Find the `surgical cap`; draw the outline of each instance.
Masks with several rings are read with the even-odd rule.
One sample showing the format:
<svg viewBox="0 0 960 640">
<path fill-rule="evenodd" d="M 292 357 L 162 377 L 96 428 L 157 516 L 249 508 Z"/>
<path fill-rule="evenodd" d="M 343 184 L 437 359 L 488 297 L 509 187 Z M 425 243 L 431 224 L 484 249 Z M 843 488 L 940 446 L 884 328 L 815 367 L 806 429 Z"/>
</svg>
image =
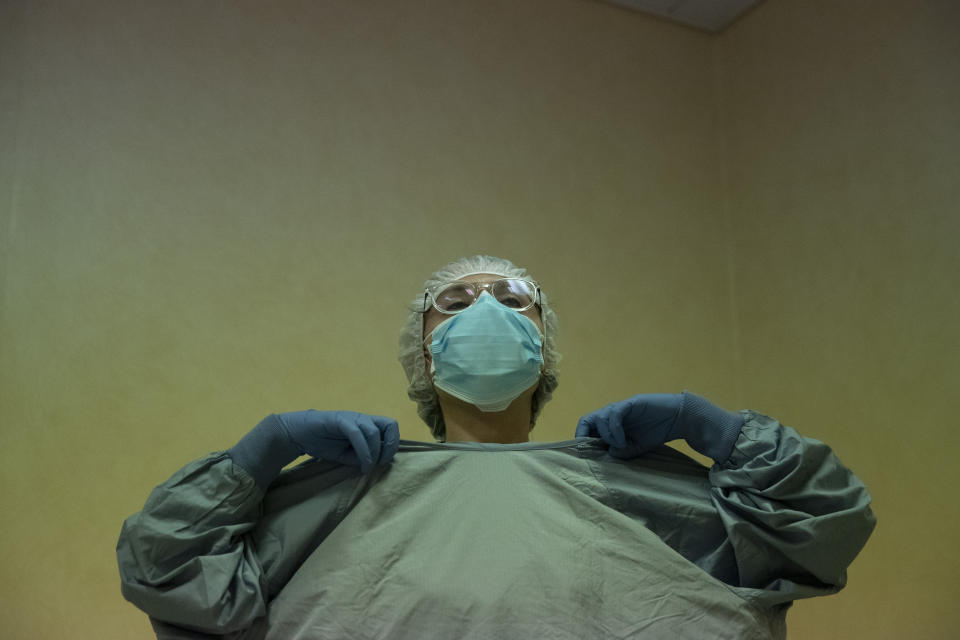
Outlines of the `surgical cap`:
<svg viewBox="0 0 960 640">
<path fill-rule="evenodd" d="M 417 403 L 419 416 L 426 423 L 435 439 L 441 442 L 445 441 L 446 433 L 445 424 L 436 391 L 426 369 L 423 341 L 423 307 L 425 290 L 432 290 L 439 285 L 475 274 L 492 274 L 507 277 L 530 278 L 525 269 L 518 267 L 509 260 L 485 255 L 478 255 L 457 260 L 443 267 L 431 275 L 410 305 L 408 316 L 399 340 L 399 360 L 409 381 L 408 396 Z M 556 315 L 549 306 L 546 294 L 541 289 L 540 304 L 545 336 L 543 349 L 544 363 L 539 386 L 533 397 L 530 430 L 534 427 L 537 417 L 557 386 L 557 367 L 561 357 L 556 347 L 558 324 Z"/>
</svg>

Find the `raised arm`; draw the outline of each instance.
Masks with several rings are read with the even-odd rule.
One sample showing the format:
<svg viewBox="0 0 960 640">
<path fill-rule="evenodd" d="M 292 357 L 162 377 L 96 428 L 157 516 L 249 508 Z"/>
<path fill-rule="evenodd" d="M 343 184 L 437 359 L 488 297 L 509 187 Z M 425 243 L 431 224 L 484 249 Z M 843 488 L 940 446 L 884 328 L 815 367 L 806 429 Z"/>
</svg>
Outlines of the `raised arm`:
<svg viewBox="0 0 960 640">
<path fill-rule="evenodd" d="M 710 501 L 719 524 L 677 534 L 685 527 L 683 519 L 666 508 L 651 526 L 670 534 L 669 542 L 683 549 L 690 559 L 729 584 L 749 590 L 745 595 L 770 607 L 804 597 L 834 593 L 845 585 L 846 569 L 865 544 L 876 523 L 870 507 L 870 496 L 863 484 L 822 442 L 804 437 L 775 420 L 752 411 L 729 412 L 692 393 L 675 394 L 644 394 L 610 405 L 581 418 L 576 435 L 600 437 L 610 444 L 609 455 L 624 459 L 637 458 L 671 440 L 684 439 L 692 448 L 716 461 L 708 473 L 709 485 L 701 499 Z M 669 485 L 659 489 L 668 494 Z"/>
<path fill-rule="evenodd" d="M 266 612 L 269 596 L 268 566 L 284 562 L 256 548 L 251 533 L 262 515 L 265 492 L 284 466 L 302 454 L 345 465 L 360 465 L 364 473 L 391 460 L 400 442 L 395 420 L 351 412 L 309 411 L 270 415 L 228 451 L 211 454 L 184 467 L 152 492 L 142 510 L 125 520 L 116 549 L 124 596 L 156 620 L 197 631 L 221 635 L 242 630 Z M 299 526 L 318 526 L 324 516 L 318 511 L 313 525 L 301 520 Z"/>
</svg>

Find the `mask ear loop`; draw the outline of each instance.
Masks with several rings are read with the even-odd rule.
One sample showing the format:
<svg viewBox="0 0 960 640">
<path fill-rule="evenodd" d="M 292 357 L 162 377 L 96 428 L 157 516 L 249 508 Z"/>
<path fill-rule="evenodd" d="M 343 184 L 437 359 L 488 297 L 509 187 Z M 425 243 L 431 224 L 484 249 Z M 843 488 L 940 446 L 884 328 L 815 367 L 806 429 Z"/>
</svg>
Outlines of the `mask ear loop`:
<svg viewBox="0 0 960 640">
<path fill-rule="evenodd" d="M 429 338 L 432 343 L 433 330 L 429 334 L 423 338 L 421 342 L 422 348 L 422 353 L 424 357 L 424 363 L 426 364 L 428 353 L 427 341 Z M 429 371 L 432 385 L 435 374 L 435 369 L 434 360 L 431 354 L 429 360 L 430 364 Z M 431 432 L 435 431 L 442 416 L 442 412 L 434 416 Z M 437 442 L 441 443 L 446 443 L 446 436 L 444 432 L 444 437 Z M 425 312 L 423 316 L 425 320 Z M 422 323 L 421 325 L 421 332 L 422 330 Z"/>
<path fill-rule="evenodd" d="M 421 342 L 423 356 L 425 364 L 426 364 L 429 357 L 429 369 L 428 371 L 431 376 L 431 382 L 433 381 L 433 377 L 435 373 L 435 367 L 434 360 L 430 351 L 430 345 L 432 345 L 432 340 L 433 332 L 431 329 L 431 332 L 425 336 Z"/>
<path fill-rule="evenodd" d="M 544 316 L 542 304 L 542 291 L 539 285 L 536 285 L 536 298 L 533 306 L 537 309 L 540 320 L 544 330 L 541 333 L 541 360 L 540 375 L 543 376 L 545 369 L 545 350 L 547 339 L 547 324 Z"/>
</svg>

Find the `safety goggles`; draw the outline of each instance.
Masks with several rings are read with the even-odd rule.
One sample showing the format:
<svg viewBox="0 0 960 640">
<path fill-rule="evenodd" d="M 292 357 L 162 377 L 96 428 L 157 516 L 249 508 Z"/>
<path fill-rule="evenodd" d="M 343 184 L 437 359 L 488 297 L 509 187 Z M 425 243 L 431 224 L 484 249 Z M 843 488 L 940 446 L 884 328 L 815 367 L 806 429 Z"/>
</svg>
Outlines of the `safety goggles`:
<svg viewBox="0 0 960 640">
<path fill-rule="evenodd" d="M 439 312 L 449 315 L 454 315 L 470 307 L 477 299 L 483 291 L 487 291 L 500 303 L 519 312 L 525 311 L 540 302 L 540 289 L 535 281 L 513 278 L 503 278 L 491 282 L 479 283 L 457 281 L 446 283 L 424 293 L 423 312 L 428 311 L 431 304 Z"/>
</svg>

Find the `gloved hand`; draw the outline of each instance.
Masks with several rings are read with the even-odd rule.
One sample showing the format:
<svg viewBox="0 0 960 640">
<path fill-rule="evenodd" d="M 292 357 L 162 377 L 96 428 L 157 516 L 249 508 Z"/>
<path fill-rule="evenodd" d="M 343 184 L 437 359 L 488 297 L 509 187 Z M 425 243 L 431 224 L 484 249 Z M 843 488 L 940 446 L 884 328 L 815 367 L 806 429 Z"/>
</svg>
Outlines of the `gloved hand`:
<svg viewBox="0 0 960 640">
<path fill-rule="evenodd" d="M 634 458 L 671 440 L 682 438 L 695 450 L 721 463 L 730 456 L 745 419 L 740 414 L 726 411 L 714 405 L 704 398 L 685 391 L 681 394 L 643 394 L 612 404 L 584 416 L 579 420 L 575 436 L 600 437 L 610 445 L 609 455 L 623 459 Z"/>
<path fill-rule="evenodd" d="M 227 452 L 235 462 L 248 471 L 263 490 L 267 487 L 286 465 L 301 455 L 309 455 L 318 459 L 349 465 L 359 465 L 363 474 L 369 473 L 376 465 L 389 464 L 399 447 L 398 423 L 391 418 L 348 411 L 320 411 L 310 410 L 269 415 Z"/>
</svg>

